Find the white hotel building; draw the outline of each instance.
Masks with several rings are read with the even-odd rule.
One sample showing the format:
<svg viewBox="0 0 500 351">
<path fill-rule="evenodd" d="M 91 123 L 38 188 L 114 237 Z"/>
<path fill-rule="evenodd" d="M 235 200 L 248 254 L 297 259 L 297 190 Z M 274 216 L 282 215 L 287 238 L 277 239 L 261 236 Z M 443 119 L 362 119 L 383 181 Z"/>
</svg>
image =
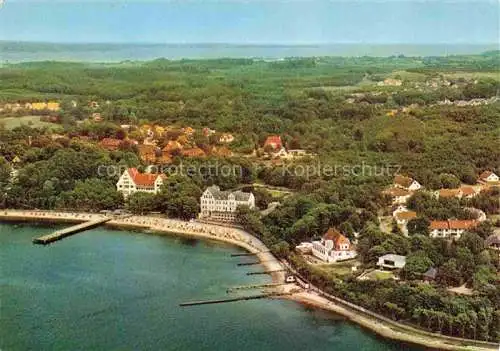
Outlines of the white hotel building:
<svg viewBox="0 0 500 351">
<path fill-rule="evenodd" d="M 199 219 L 207 219 L 225 222 L 233 222 L 236 218 L 236 210 L 238 206 L 245 205 L 251 208 L 255 208 L 255 199 L 253 194 L 240 191 L 231 192 L 229 191 L 221 191 L 218 186 L 211 186 L 205 190 L 200 199 L 201 211 L 199 215 Z"/>
</svg>

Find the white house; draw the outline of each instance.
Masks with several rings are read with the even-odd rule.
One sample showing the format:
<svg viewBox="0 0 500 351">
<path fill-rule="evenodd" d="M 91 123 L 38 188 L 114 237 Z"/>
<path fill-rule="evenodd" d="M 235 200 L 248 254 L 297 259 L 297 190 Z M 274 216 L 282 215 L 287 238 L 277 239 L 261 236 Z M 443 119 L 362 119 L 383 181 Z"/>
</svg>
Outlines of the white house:
<svg viewBox="0 0 500 351">
<path fill-rule="evenodd" d="M 429 228 L 430 232 L 430 237 L 434 238 L 459 239 L 462 234 L 466 231 L 477 226 L 479 222 L 475 220 L 449 220 L 445 221 L 431 221 Z"/>
<path fill-rule="evenodd" d="M 141 173 L 135 168 L 129 168 L 121 175 L 116 185 L 118 191 L 122 193 L 125 198 L 132 194 L 136 192 L 144 192 L 151 193 L 155 194 L 159 192 L 162 185 L 166 177 L 164 174 Z"/>
<path fill-rule="evenodd" d="M 350 240 L 333 228 L 330 228 L 324 235 L 320 241 L 312 241 L 312 255 L 328 263 L 355 258 L 357 254 L 352 248 L 351 245 Z"/>
<path fill-rule="evenodd" d="M 378 258 L 377 266 L 381 268 L 392 269 L 401 269 L 405 266 L 406 262 L 406 257 L 401 255 L 391 254 L 387 254 Z"/>
<path fill-rule="evenodd" d="M 200 199 L 201 209 L 199 216 L 199 218 L 227 222 L 233 222 L 236 218 L 236 211 L 239 205 L 245 205 L 251 208 L 255 208 L 255 198 L 253 194 L 240 191 L 231 192 L 229 191 L 221 191 L 218 186 L 211 186 L 205 190 Z"/>
<path fill-rule="evenodd" d="M 394 179 L 394 186 L 409 191 L 413 191 L 420 190 L 422 187 L 417 181 L 412 178 L 404 176 L 398 175 L 396 175 Z"/>
<path fill-rule="evenodd" d="M 400 228 L 405 235 L 408 234 L 407 223 L 408 225 L 409 220 L 413 219 L 417 217 L 417 213 L 414 211 L 410 211 L 404 206 L 400 205 L 393 213 L 393 217 Z"/>
<path fill-rule="evenodd" d="M 391 187 L 383 192 L 384 194 L 389 195 L 392 199 L 392 203 L 395 204 L 402 205 L 400 204 L 405 204 L 412 194 L 413 193 L 409 191 L 401 188 L 395 187 Z"/>
<path fill-rule="evenodd" d="M 481 183 L 487 184 L 490 183 L 495 183 L 499 182 L 499 176 L 494 173 L 490 171 L 484 171 L 479 177 L 478 181 Z"/>
</svg>

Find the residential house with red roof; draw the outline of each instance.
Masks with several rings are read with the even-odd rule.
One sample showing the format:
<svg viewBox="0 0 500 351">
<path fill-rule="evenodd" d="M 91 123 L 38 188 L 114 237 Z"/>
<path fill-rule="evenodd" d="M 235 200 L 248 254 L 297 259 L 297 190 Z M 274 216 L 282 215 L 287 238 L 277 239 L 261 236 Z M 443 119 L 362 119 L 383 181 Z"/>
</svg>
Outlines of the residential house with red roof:
<svg viewBox="0 0 500 351">
<path fill-rule="evenodd" d="M 270 135 L 272 136 L 268 136 L 264 144 L 264 148 L 269 147 L 270 147 L 274 150 L 281 150 L 283 146 L 282 143 L 281 137 L 278 135 Z"/>
<path fill-rule="evenodd" d="M 103 138 L 99 143 L 99 144 L 101 147 L 110 151 L 118 150 L 118 149 L 122 142 L 123 141 L 119 139 L 109 138 Z"/>
<path fill-rule="evenodd" d="M 405 235 L 408 234 L 407 225 L 409 221 L 409 220 L 413 219 L 417 217 L 417 213 L 414 211 L 410 211 L 404 206 L 399 206 L 393 213 L 393 217 L 394 219 Z"/>
<path fill-rule="evenodd" d="M 312 242 L 312 254 L 323 261 L 330 263 L 355 258 L 357 254 L 355 250 L 352 248 L 350 240 L 334 228 L 330 228 L 323 236 L 321 240 Z"/>
<path fill-rule="evenodd" d="M 390 196 L 393 204 L 405 204 L 412 194 L 413 193 L 409 191 L 401 188 L 396 187 L 392 187 L 388 189 L 383 191 L 383 194 Z"/>
<path fill-rule="evenodd" d="M 491 171 L 488 170 L 481 173 L 478 179 L 478 182 L 484 184 L 498 183 L 499 181 L 499 176 L 494 173 Z"/>
<path fill-rule="evenodd" d="M 202 157 L 206 156 L 205 152 L 201 149 L 197 147 L 192 148 L 181 150 L 181 155 L 184 157 Z"/>
<path fill-rule="evenodd" d="M 430 232 L 430 237 L 434 238 L 459 239 L 460 237 L 465 231 L 473 228 L 480 223 L 476 220 L 451 220 L 449 219 L 445 221 L 431 221 L 429 228 Z"/>
<path fill-rule="evenodd" d="M 420 190 L 422 187 L 417 181 L 412 178 L 400 175 L 396 175 L 394 179 L 394 187 L 396 187 L 407 190 L 408 191 L 413 191 Z"/>
<path fill-rule="evenodd" d="M 158 193 L 166 178 L 165 174 L 141 173 L 135 168 L 129 168 L 121 175 L 116 185 L 117 186 L 117 190 L 123 194 L 125 198 L 132 194 L 136 192 L 145 192 L 154 194 Z"/>
</svg>

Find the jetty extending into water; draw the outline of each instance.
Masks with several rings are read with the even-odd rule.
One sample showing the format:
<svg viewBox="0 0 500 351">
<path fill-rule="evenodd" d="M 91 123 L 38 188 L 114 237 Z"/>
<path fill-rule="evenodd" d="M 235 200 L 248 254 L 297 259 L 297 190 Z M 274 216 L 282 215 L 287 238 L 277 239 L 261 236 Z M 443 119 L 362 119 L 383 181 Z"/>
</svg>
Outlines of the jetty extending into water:
<svg viewBox="0 0 500 351">
<path fill-rule="evenodd" d="M 231 302 L 250 300 L 277 297 L 287 295 L 291 295 L 288 293 L 267 293 L 265 294 L 245 296 L 230 298 L 221 299 L 207 300 L 195 301 L 180 303 L 179 306 L 184 307 L 189 306 L 202 305 L 211 304 L 215 304 Z"/>
<path fill-rule="evenodd" d="M 289 283 L 284 282 L 286 283 L 276 283 L 260 284 L 244 285 L 240 286 L 236 286 L 228 288 L 226 290 L 227 293 L 231 292 L 235 290 L 257 289 L 262 288 L 272 288 L 285 285 Z"/>
<path fill-rule="evenodd" d="M 46 245 L 53 242 L 60 240 L 66 237 L 98 226 L 107 222 L 113 218 L 104 217 L 99 219 L 88 221 L 60 230 L 53 232 L 53 233 L 36 238 L 33 239 L 33 243 L 36 244 Z"/>
</svg>

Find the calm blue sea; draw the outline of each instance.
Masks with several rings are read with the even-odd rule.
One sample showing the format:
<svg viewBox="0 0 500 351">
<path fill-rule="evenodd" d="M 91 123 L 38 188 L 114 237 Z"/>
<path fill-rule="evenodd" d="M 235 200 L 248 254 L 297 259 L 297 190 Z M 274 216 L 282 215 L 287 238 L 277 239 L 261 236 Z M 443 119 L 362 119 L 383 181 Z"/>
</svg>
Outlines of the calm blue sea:
<svg viewBox="0 0 500 351">
<path fill-rule="evenodd" d="M 465 45 L 461 44 L 453 45 L 404 45 L 334 44 L 293 46 L 281 45 L 244 45 L 222 44 L 65 44 L 31 43 L 0 41 L 0 62 L 8 62 L 12 63 L 30 61 L 56 60 L 63 61 L 118 62 L 129 60 L 135 61 L 150 60 L 158 58 L 178 59 L 226 58 L 257 58 L 273 60 L 290 57 L 341 56 L 372 56 L 383 57 L 395 55 L 416 56 L 440 56 L 460 54 L 478 54 L 485 51 L 498 49 L 498 45 Z"/>
</svg>

